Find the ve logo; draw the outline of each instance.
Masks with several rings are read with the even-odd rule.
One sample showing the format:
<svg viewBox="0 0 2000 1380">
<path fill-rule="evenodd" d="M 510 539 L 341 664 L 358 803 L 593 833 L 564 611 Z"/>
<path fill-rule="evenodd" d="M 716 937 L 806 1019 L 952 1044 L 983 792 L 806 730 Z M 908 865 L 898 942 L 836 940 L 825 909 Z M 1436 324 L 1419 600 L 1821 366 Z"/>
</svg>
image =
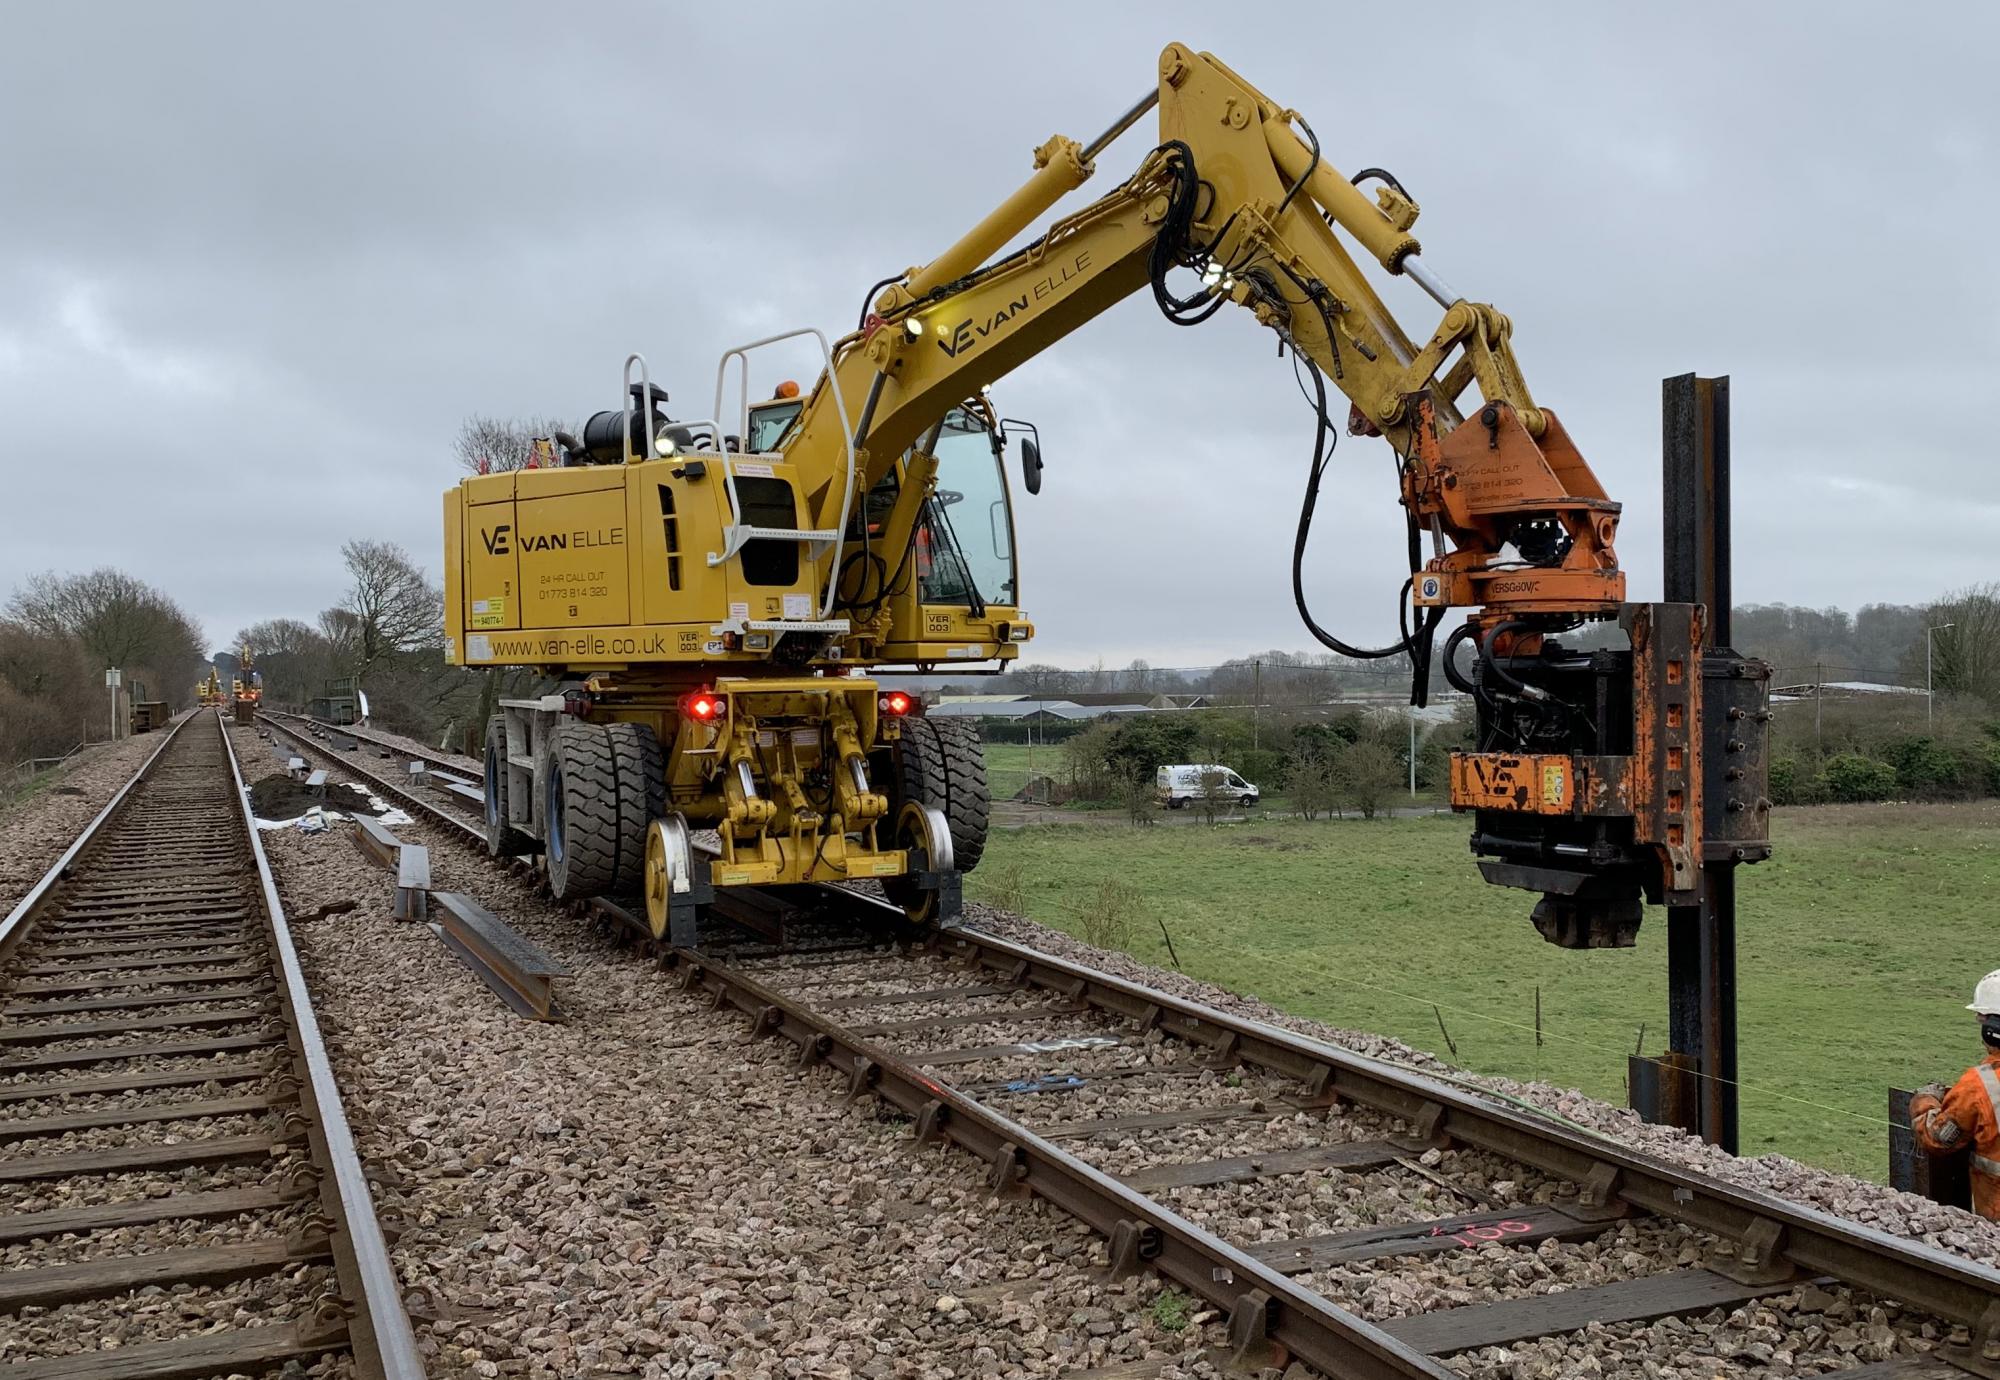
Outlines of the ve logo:
<svg viewBox="0 0 2000 1380">
<path fill-rule="evenodd" d="M 504 523 L 489 531 L 482 530 L 482 540 L 489 555 L 498 556 L 510 554 L 511 550 L 509 539 L 511 524 Z"/>
</svg>

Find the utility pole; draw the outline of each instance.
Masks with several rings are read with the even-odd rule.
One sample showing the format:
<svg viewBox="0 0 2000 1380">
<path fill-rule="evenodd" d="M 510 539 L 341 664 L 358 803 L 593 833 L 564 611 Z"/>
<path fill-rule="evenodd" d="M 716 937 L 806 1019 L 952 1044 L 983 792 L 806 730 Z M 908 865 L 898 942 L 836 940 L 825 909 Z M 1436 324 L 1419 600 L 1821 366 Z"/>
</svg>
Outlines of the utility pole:
<svg viewBox="0 0 2000 1380">
<path fill-rule="evenodd" d="M 1933 635 L 1935 631 L 1946 630 L 1956 625 L 1952 622 L 1926 627 L 1926 695 L 1927 733 L 1932 728 L 1934 714 L 1933 695 Z"/>
<path fill-rule="evenodd" d="M 1823 671 L 1823 661 L 1816 664 L 1815 689 L 1815 745 L 1816 753 L 1822 750 L 1821 725 L 1824 688 Z"/>
<path fill-rule="evenodd" d="M 1253 750 L 1260 748 L 1261 675 L 1261 659 L 1253 660 Z"/>
<path fill-rule="evenodd" d="M 1034 799 L 1033 784 L 1035 780 L 1034 768 L 1037 721 L 1043 710 L 1046 701 L 1038 697 L 1036 714 L 1027 716 L 1027 771 L 1028 797 L 1031 803 Z"/>
<path fill-rule="evenodd" d="M 1417 796 L 1417 722 L 1414 707 L 1407 708 L 1408 730 L 1408 773 L 1410 798 L 1415 801 Z"/>
</svg>

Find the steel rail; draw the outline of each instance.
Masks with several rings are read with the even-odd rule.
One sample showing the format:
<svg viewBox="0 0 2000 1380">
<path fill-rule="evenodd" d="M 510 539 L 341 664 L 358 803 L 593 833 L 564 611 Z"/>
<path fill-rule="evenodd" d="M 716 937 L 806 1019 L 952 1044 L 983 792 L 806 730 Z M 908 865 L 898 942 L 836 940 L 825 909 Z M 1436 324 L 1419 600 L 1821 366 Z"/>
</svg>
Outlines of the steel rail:
<svg viewBox="0 0 2000 1380">
<path fill-rule="evenodd" d="M 69 874 L 72 866 L 108 822 L 121 808 L 132 791 L 147 778 L 166 750 L 196 716 L 197 712 L 187 715 L 174 725 L 135 772 L 85 827 L 58 859 L 0 923 L 0 958 L 4 958 L 57 885 Z"/>
<path fill-rule="evenodd" d="M 259 714 L 266 718 L 279 718 L 311 725 L 412 760 L 420 760 L 446 771 L 464 774 L 479 770 L 478 764 L 460 754 L 448 754 L 435 750 L 412 747 L 389 741 L 373 733 L 348 725 L 335 724 L 290 711 L 259 708 Z"/>
<path fill-rule="evenodd" d="M 363 1164 L 351 1130 L 282 903 L 238 761 L 225 724 L 216 715 L 242 824 L 247 835 L 263 898 L 275 966 L 283 988 L 283 999 L 307 1078 L 301 1092 L 311 1103 L 309 1133 L 318 1139 L 316 1159 L 332 1174 L 340 1229 L 333 1236 L 335 1259 L 349 1303 L 357 1306 L 356 1331 L 371 1344 L 384 1380 L 423 1380 L 425 1371 L 402 1299 L 402 1291 L 379 1222 Z"/>
<path fill-rule="evenodd" d="M 1263 1362 L 1263 1345 L 1273 1343 L 1329 1374 L 1361 1380 L 1445 1380 L 1452 1372 L 1372 1324 L 1318 1295 L 1016 1122 L 925 1074 L 921 1067 L 847 1031 L 841 1024 L 696 950 L 676 949 L 671 956 L 681 968 L 683 988 L 707 991 L 719 1007 L 727 1003 L 746 1014 L 756 1035 L 782 1035 L 800 1048 L 800 1067 L 822 1063 L 847 1076 L 852 1095 L 868 1092 L 915 1118 L 920 1140 L 947 1139 L 988 1163 L 995 1191 L 1028 1191 L 1046 1199 L 1112 1240 L 1114 1270 L 1150 1267 L 1230 1313 L 1230 1334 L 1241 1358 Z M 623 909 L 598 901 L 600 911 L 621 911 L 627 923 L 646 928 Z"/>
</svg>

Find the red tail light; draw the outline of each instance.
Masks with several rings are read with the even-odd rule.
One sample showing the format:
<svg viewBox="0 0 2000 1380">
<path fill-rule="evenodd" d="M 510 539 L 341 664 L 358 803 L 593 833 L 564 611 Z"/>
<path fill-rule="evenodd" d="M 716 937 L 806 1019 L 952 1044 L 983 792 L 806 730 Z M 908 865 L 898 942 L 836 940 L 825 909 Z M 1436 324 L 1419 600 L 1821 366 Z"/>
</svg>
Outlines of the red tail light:
<svg viewBox="0 0 2000 1380">
<path fill-rule="evenodd" d="M 911 696 L 901 691 L 891 691 L 879 697 L 878 708 L 880 712 L 893 716 L 902 716 L 908 714 L 912 707 L 913 702 Z"/>
<path fill-rule="evenodd" d="M 715 722 L 726 717 L 726 702 L 720 697 L 709 691 L 696 691 L 684 697 L 682 701 L 683 714 L 705 723 Z"/>
</svg>

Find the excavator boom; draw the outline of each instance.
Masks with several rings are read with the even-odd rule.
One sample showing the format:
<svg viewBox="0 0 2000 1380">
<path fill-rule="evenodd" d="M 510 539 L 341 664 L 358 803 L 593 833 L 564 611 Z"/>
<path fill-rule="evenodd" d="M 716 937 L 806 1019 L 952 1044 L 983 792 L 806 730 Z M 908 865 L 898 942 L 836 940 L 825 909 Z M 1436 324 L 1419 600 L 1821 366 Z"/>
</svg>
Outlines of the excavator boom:
<svg viewBox="0 0 2000 1380">
<path fill-rule="evenodd" d="M 887 286 L 861 330 L 836 345 L 835 364 L 849 416 L 823 378 L 782 451 L 805 470 L 832 469 L 851 442 L 865 487 L 878 481 L 947 409 L 1149 284 L 1168 317 L 1189 325 L 1230 304 L 1250 311 L 1348 398 L 1350 430 L 1384 436 L 1405 463 L 1403 502 L 1434 540 L 1434 554 L 1412 583 L 1420 607 L 1613 616 L 1624 595 L 1612 543 L 1618 512 L 1553 414 L 1534 403 L 1513 353 L 1510 321 L 1491 306 L 1461 299 L 1423 265 L 1412 227 L 1419 208 L 1393 176 L 1373 169 L 1374 200 L 1328 162 L 1311 128 L 1213 58 L 1171 44 L 1161 56 L 1158 87 L 1089 148 L 1057 135 L 1037 149 L 1032 178 L 937 259 Z M 1156 106 L 1160 141 L 1124 183 L 1004 256 L 999 252 L 1092 174 L 1095 153 Z M 1403 330 L 1359 265 L 1362 258 L 1419 282 L 1445 308 L 1441 321 L 1420 343 Z M 1459 399 L 1478 385 L 1477 430 L 1458 437 Z M 1166 278 L 1177 267 L 1201 274 L 1196 292 L 1183 298 Z M 1505 560 L 1518 535 L 1555 560 Z"/>
</svg>

